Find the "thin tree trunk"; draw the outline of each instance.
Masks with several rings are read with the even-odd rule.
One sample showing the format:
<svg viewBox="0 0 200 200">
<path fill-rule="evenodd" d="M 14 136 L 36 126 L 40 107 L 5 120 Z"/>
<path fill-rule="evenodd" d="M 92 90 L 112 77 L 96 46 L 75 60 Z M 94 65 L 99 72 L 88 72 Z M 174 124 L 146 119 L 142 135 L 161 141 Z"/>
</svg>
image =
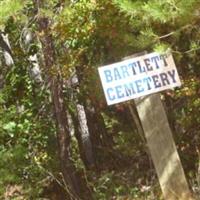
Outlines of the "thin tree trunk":
<svg viewBox="0 0 200 200">
<path fill-rule="evenodd" d="M 38 59 L 37 53 L 32 49 L 32 45 L 34 42 L 34 35 L 28 27 L 26 29 L 25 27 L 22 33 L 23 44 L 24 48 L 23 48 L 26 53 L 27 51 L 28 57 L 28 59 L 30 63 L 29 71 L 30 77 L 33 81 L 37 83 L 41 83 L 43 82 L 42 75 Z"/>
<path fill-rule="evenodd" d="M 0 65 L 4 65 L 8 66 L 6 67 L 1 68 L 0 75 L 0 89 L 4 87 L 5 81 L 5 75 L 9 69 L 8 68 L 12 66 L 13 64 L 14 66 L 13 54 L 12 56 L 12 51 L 9 40 L 8 36 L 9 35 L 5 33 L 5 32 L 0 30 L 0 48 L 2 52 L 3 58 L 1 62 L 0 60 Z"/>
<path fill-rule="evenodd" d="M 2 49 L 5 62 L 6 65 L 9 66 L 13 65 L 14 63 L 14 62 L 11 49 L 10 43 L 8 37 L 9 36 L 5 33 L 0 31 L 0 46 Z"/>
<path fill-rule="evenodd" d="M 79 121 L 80 128 L 81 132 L 81 138 L 84 150 L 85 157 L 86 161 L 86 165 L 89 169 L 90 168 L 94 166 L 94 162 L 93 151 L 91 142 L 90 135 L 87 123 L 86 115 L 85 111 L 84 106 L 78 103 L 77 102 L 76 107 L 77 113 Z"/>
<path fill-rule="evenodd" d="M 83 106 L 87 123 L 88 131 L 89 129 L 89 134 L 92 145 L 92 150 L 95 160 L 96 167 L 97 166 L 99 166 L 96 164 L 102 162 L 102 160 L 99 160 L 101 152 L 104 154 L 106 150 L 105 151 L 105 147 L 109 147 L 111 150 L 112 146 L 112 138 L 108 136 L 103 117 L 98 109 L 98 106 L 95 106 L 93 102 L 87 97 L 83 94 L 81 95 L 85 97 L 83 98 L 79 97 L 81 100 L 81 105 Z M 83 79 L 83 71 L 79 65 L 77 68 L 76 66 L 76 71 L 79 84 L 80 85 L 82 85 Z"/>
<path fill-rule="evenodd" d="M 108 147 L 112 148 L 112 138 L 108 136 L 104 121 L 104 120 L 101 114 L 98 110 L 99 109 L 95 108 L 91 101 L 88 98 L 88 101 L 84 104 L 85 106 L 87 119 L 88 121 L 88 125 L 91 133 L 91 137 L 92 143 L 95 149 L 95 152 L 98 154 L 97 152 L 103 150 L 104 147 Z"/>
<path fill-rule="evenodd" d="M 78 144 L 80 156 L 86 168 L 87 169 L 91 169 L 94 165 L 95 167 L 95 160 L 92 160 L 92 164 L 88 162 L 88 159 L 94 159 L 94 157 L 92 158 L 90 158 L 87 154 L 86 151 L 86 147 L 88 151 L 88 149 L 86 145 L 83 141 L 82 131 L 80 126 L 80 122 L 78 118 L 77 113 L 75 113 L 71 111 L 70 113 L 73 121 L 74 127 L 75 136 L 78 142 Z M 90 149 L 89 155 L 91 153 L 92 155 L 89 156 L 94 156 L 93 155 L 93 149 Z M 85 157 L 87 156 L 89 157 Z"/>
<path fill-rule="evenodd" d="M 62 84 L 63 86 L 62 80 L 59 75 L 51 75 L 54 66 L 55 60 L 55 55 L 52 36 L 51 36 L 49 28 L 49 19 L 46 17 L 40 17 L 38 20 L 38 24 L 39 30 L 42 34 L 40 38 L 42 45 L 45 64 L 48 74 L 51 80 L 51 88 L 50 86 L 52 101 L 54 106 L 54 110 L 57 124 L 57 134 L 59 149 L 60 161 L 61 165 L 61 169 L 66 186 L 70 193 L 71 199 L 79 199 L 81 194 L 79 184 L 79 177 L 77 177 L 76 172 L 75 166 L 70 158 L 70 139 L 69 128 L 67 122 L 67 116 L 65 107 L 64 102 L 63 91 Z M 39 0 L 34 1 L 37 9 L 43 7 L 43 2 Z"/>
<path fill-rule="evenodd" d="M 79 145 L 79 149 L 81 153 L 81 157 L 85 165 L 88 169 L 92 168 L 95 164 L 93 149 L 91 141 L 90 132 L 88 125 L 88 120 L 87 122 L 86 114 L 84 106 L 81 101 L 80 96 L 81 96 L 79 86 L 79 80 L 77 74 L 75 73 L 71 79 L 70 82 L 71 87 L 73 87 L 75 91 L 75 95 L 73 96 L 75 104 L 77 118 L 78 120 L 77 126 L 80 128 L 76 129 L 76 134 Z"/>
<path fill-rule="evenodd" d="M 65 182 L 70 188 L 73 195 L 74 196 L 78 195 L 80 197 L 79 179 L 76 175 L 75 171 L 76 171 L 72 161 L 70 158 L 70 134 L 69 128 L 67 124 L 67 118 L 64 105 L 63 98 L 62 88 L 61 85 L 62 85 L 58 78 L 56 78 L 52 81 L 51 88 L 51 93 L 54 106 L 55 115 L 57 123 L 57 134 L 59 146 L 59 150 L 61 165 L 61 171 L 62 171 Z"/>
</svg>

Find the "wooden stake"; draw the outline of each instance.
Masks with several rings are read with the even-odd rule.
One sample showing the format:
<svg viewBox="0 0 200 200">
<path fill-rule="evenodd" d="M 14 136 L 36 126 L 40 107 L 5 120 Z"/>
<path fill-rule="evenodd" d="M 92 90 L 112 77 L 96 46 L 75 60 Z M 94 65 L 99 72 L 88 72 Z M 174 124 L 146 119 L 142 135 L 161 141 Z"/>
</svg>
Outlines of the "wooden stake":
<svg viewBox="0 0 200 200">
<path fill-rule="evenodd" d="M 142 99 L 135 100 L 136 105 L 139 116 L 141 120 L 147 143 L 154 165 L 156 170 L 164 198 L 167 200 L 187 200 L 192 199 L 188 185 L 185 176 L 182 166 L 175 144 L 168 122 L 166 114 L 160 98 L 160 94 L 154 94 Z"/>
<path fill-rule="evenodd" d="M 193 199 L 189 189 L 188 185 L 183 169 L 177 150 L 175 144 L 165 111 L 159 94 L 155 94 L 136 99 L 135 98 L 135 103 L 142 126 L 149 150 L 152 159 L 155 167 L 161 188 L 163 193 L 164 199 L 169 200 L 191 200 Z M 140 55 L 137 54 L 133 56 L 127 57 L 124 59 L 132 58 Z"/>
</svg>

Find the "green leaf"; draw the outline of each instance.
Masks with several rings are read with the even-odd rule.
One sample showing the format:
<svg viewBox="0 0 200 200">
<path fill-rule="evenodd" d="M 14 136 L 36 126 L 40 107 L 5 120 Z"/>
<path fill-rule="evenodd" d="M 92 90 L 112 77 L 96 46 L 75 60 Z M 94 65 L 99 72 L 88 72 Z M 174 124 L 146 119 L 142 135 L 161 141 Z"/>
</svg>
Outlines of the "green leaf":
<svg viewBox="0 0 200 200">
<path fill-rule="evenodd" d="M 3 126 L 3 129 L 10 132 L 13 132 L 16 127 L 16 123 L 11 121 L 11 122 L 8 123 Z"/>
</svg>

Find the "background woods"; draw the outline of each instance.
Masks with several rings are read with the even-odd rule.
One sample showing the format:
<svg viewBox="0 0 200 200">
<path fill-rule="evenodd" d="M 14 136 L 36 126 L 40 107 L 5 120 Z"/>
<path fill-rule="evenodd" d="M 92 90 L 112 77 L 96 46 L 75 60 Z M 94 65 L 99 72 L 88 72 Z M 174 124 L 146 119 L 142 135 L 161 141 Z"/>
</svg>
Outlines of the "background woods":
<svg viewBox="0 0 200 200">
<path fill-rule="evenodd" d="M 161 193 L 158 181 L 140 125 L 134 103 L 131 101 L 107 107 L 97 71 L 97 67 L 119 61 L 124 57 L 143 51 L 151 52 L 155 51 L 162 52 L 170 48 L 175 60 L 183 85 L 179 88 L 162 92 L 161 97 L 165 107 L 170 125 L 190 188 L 197 200 L 200 196 L 200 50 L 200 2 L 196 0 L 110 0 L 81 0 L 77 1 L 67 0 L 0 0 L 0 175 L 0 199 L 54 199 L 58 200 L 71 199 L 118 199 L 162 199 Z"/>
</svg>

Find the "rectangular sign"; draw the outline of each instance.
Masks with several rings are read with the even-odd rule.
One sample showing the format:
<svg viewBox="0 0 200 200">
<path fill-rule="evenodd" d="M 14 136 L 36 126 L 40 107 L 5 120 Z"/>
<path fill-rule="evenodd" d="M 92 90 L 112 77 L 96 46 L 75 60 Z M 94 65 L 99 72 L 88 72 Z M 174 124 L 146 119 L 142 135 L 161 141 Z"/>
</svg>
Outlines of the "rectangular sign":
<svg viewBox="0 0 200 200">
<path fill-rule="evenodd" d="M 98 68 L 99 73 L 107 103 L 109 105 L 115 104 L 146 95 L 157 92 L 176 87 L 181 85 L 181 84 L 174 61 L 172 55 L 169 53 L 160 54 L 158 53 L 151 53 L 145 55 L 129 59 L 116 63 L 108 65 Z"/>
</svg>

